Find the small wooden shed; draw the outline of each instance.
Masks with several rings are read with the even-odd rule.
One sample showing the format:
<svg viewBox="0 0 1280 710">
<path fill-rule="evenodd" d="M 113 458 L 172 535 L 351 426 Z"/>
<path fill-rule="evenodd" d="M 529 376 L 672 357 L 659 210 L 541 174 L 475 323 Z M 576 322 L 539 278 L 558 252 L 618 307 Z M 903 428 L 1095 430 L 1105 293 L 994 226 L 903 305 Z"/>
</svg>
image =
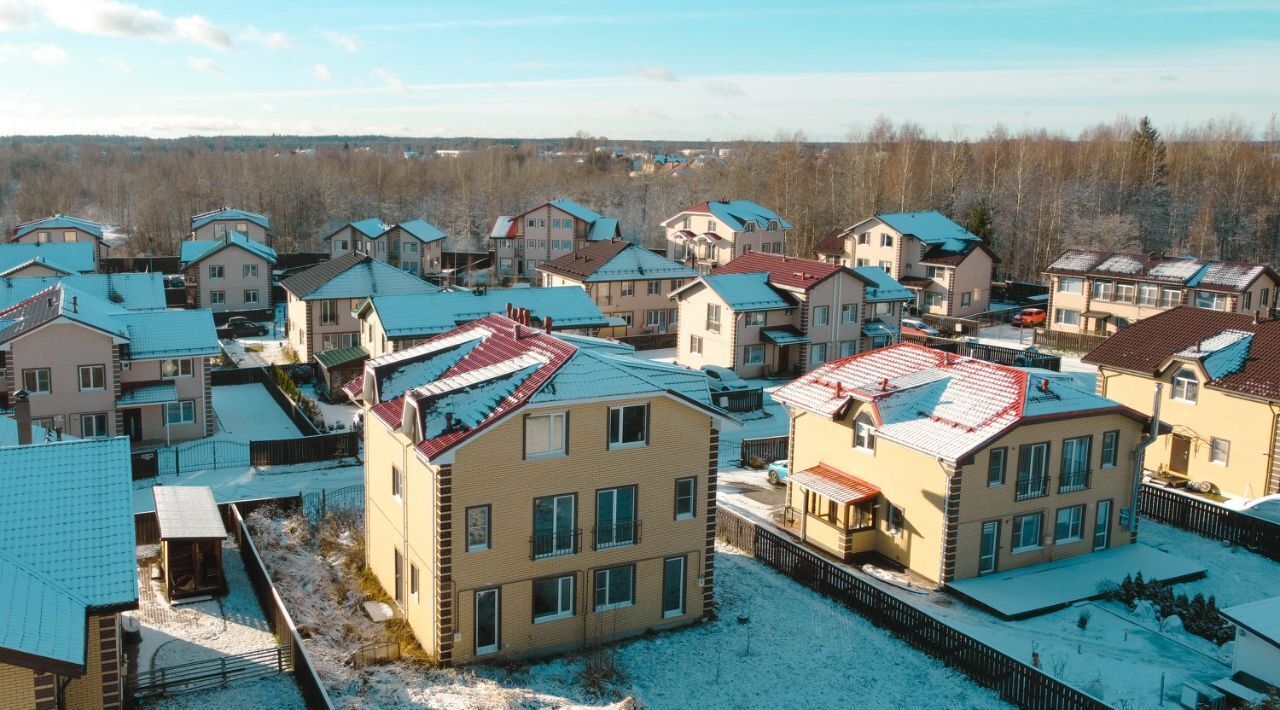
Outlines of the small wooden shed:
<svg viewBox="0 0 1280 710">
<path fill-rule="evenodd" d="M 222 567 L 222 545 L 227 533 L 223 520 L 210 488 L 191 486 L 157 486 L 152 489 L 161 542 L 161 563 L 166 597 L 171 601 L 196 596 L 225 594 L 227 589 Z"/>
</svg>

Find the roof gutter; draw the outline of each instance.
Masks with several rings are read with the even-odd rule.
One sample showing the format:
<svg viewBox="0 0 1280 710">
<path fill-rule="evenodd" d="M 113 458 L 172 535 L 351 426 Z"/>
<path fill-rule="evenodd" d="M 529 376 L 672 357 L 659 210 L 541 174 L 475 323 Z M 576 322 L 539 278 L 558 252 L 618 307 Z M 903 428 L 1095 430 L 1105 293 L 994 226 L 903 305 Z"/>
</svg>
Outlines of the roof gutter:
<svg viewBox="0 0 1280 710">
<path fill-rule="evenodd" d="M 1145 454 L 1146 449 L 1155 442 L 1160 434 L 1160 417 L 1163 383 L 1156 382 L 1154 386 L 1153 399 L 1153 404 L 1150 429 L 1135 448 L 1130 507 L 1128 525 L 1133 541 L 1136 541 L 1138 529 L 1138 512 L 1141 482 L 1144 468 Z"/>
</svg>

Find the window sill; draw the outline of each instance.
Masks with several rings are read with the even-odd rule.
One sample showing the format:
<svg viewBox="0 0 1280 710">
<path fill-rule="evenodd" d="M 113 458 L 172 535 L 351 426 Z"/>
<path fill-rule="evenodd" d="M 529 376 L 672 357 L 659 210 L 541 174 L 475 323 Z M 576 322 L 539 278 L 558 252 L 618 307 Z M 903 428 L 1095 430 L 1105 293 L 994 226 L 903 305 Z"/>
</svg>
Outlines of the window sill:
<svg viewBox="0 0 1280 710">
<path fill-rule="evenodd" d="M 477 553 L 491 550 L 492 548 L 487 545 L 482 546 L 468 546 L 466 550 L 467 553 Z"/>
<path fill-rule="evenodd" d="M 998 483 L 994 483 L 988 482 L 987 486 L 989 489 L 996 488 L 1001 488 L 1006 486 L 1007 484 L 1003 482 Z"/>
<path fill-rule="evenodd" d="M 561 451 L 557 451 L 541 453 L 533 453 L 525 455 L 525 460 L 537 460 L 561 458 L 565 457 L 567 455 L 562 449 Z"/>
<path fill-rule="evenodd" d="M 684 521 L 691 520 L 695 519 L 695 515 L 691 513 L 685 514 L 677 514 L 674 518 L 674 520 L 679 521 Z"/>
<path fill-rule="evenodd" d="M 609 446 L 610 451 L 627 449 L 642 448 L 647 446 L 649 442 L 644 442 L 618 443 L 614 444 L 612 442 Z"/>
<path fill-rule="evenodd" d="M 688 612 L 682 609 L 680 610 L 664 610 L 662 618 L 667 619 L 676 618 L 684 615 Z"/>
<path fill-rule="evenodd" d="M 573 618 L 574 615 L 572 611 L 569 611 L 541 617 L 534 617 L 533 622 L 535 625 Z"/>
<path fill-rule="evenodd" d="M 1071 537 L 1073 538 L 1060 539 L 1062 540 L 1055 539 L 1054 544 L 1056 546 L 1067 545 L 1076 543 L 1084 541 L 1083 537 Z"/>
<path fill-rule="evenodd" d="M 1043 549 L 1043 547 L 1039 545 L 1027 547 L 1017 548 L 1012 548 L 1011 551 L 1012 554 L 1019 554 L 1038 551 Z"/>
<path fill-rule="evenodd" d="M 626 601 L 617 603 L 601 605 L 597 605 L 593 610 L 597 612 L 605 612 L 634 606 L 634 601 Z"/>
</svg>

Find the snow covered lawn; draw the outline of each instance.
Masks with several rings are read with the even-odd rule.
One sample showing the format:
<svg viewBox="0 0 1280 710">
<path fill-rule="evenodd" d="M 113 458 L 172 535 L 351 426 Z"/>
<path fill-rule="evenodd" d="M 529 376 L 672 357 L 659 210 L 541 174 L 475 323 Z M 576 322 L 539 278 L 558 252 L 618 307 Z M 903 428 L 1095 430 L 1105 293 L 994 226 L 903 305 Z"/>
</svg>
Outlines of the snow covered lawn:
<svg viewBox="0 0 1280 710">
<path fill-rule="evenodd" d="M 242 441 L 297 438 L 303 435 L 261 384 L 244 384 L 212 387 L 212 402 L 219 429 L 218 438 Z"/>
<path fill-rule="evenodd" d="M 907 646 L 869 622 L 726 546 L 719 547 L 716 578 L 719 620 L 646 637 L 617 645 L 610 654 L 622 678 L 610 685 L 602 697 L 592 697 L 581 682 L 586 658 L 578 653 L 542 662 L 436 670 L 403 661 L 356 671 L 342 661 L 367 638 L 369 623 L 356 607 L 361 598 L 349 575 L 337 571 L 340 555 L 319 553 L 304 525 L 254 522 L 256 540 L 297 624 L 314 629 L 307 642 L 309 653 L 339 708 L 616 707 L 616 701 L 630 695 L 648 708 L 842 707 L 853 697 L 908 699 L 909 706 L 939 708 L 1005 707 L 998 697 Z M 337 543 L 330 532 L 326 549 L 354 548 L 360 522 L 354 521 Z"/>
<path fill-rule="evenodd" d="M 318 396 L 313 384 L 303 384 L 298 387 L 303 395 L 315 402 L 321 413 L 323 423 L 326 427 L 340 424 L 343 430 L 349 430 L 353 424 L 354 415 L 360 410 L 355 404 L 348 402 L 337 404 L 328 403 Z"/>
</svg>

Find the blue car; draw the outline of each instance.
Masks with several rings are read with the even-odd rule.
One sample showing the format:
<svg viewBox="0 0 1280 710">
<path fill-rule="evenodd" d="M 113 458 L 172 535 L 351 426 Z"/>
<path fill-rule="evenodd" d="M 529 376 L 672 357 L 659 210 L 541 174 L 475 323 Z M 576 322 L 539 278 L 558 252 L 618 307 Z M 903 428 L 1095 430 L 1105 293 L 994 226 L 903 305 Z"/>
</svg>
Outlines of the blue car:
<svg viewBox="0 0 1280 710">
<path fill-rule="evenodd" d="M 786 479 L 788 474 L 788 460 L 778 460 L 769 464 L 767 468 L 767 478 L 770 484 L 777 486 Z"/>
</svg>

